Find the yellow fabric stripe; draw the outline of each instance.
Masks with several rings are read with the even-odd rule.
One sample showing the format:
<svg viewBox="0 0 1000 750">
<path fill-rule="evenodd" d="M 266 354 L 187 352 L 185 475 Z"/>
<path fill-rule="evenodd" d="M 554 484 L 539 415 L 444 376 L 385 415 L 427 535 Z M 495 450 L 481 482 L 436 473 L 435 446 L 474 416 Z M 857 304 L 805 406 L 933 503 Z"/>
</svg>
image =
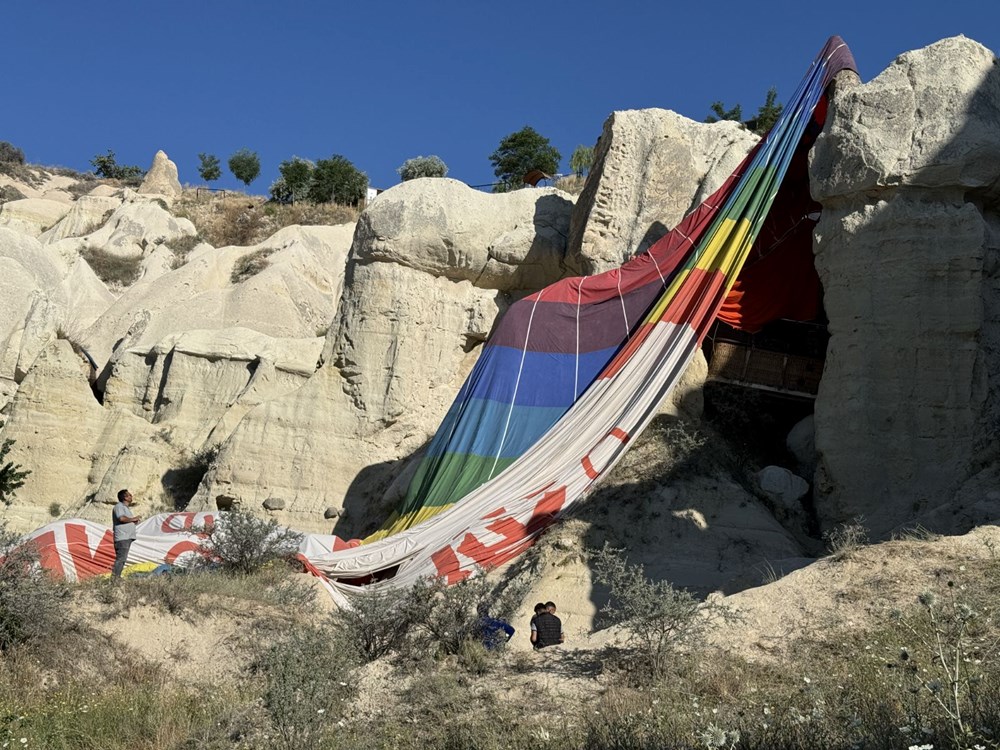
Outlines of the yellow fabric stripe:
<svg viewBox="0 0 1000 750">
<path fill-rule="evenodd" d="M 392 516 L 385 526 L 362 540 L 362 544 L 367 544 L 373 542 L 402 531 L 412 526 L 427 520 L 452 507 L 454 503 L 446 505 L 434 506 L 424 506 L 417 511 L 403 516 Z"/>
</svg>

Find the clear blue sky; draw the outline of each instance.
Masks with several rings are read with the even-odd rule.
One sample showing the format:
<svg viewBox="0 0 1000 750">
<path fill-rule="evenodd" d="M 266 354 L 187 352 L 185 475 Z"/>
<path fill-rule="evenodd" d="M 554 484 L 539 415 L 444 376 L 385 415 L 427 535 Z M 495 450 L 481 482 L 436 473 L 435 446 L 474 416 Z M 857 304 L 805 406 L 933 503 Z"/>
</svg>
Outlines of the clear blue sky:
<svg viewBox="0 0 1000 750">
<path fill-rule="evenodd" d="M 562 172 L 577 144 L 594 145 L 606 117 L 614 110 L 661 106 L 702 121 L 714 100 L 741 104 L 749 116 L 773 84 L 784 102 L 828 36 L 840 34 L 852 49 L 865 82 L 879 73 L 899 54 L 960 33 L 1000 51 L 1000 3 L 994 0 L 733 3 L 726 2 L 498 0 L 435 1 L 175 0 L 154 3 L 131 0 L 32 0 L 4 4 L 1 138 L 22 148 L 30 162 L 89 170 L 92 156 L 113 149 L 120 163 L 147 167 L 160 147 L 177 163 L 182 183 L 199 184 L 197 153 L 214 153 L 224 161 L 241 146 L 259 152 L 263 170 L 249 191 L 265 195 L 281 161 L 294 155 L 314 159 L 344 154 L 380 189 L 398 183 L 396 168 L 409 156 L 437 154 L 450 166 L 449 176 L 474 184 L 493 182 L 490 155 L 505 135 L 531 124 L 562 153 Z M 239 185 L 226 169 L 220 187 Z"/>
</svg>

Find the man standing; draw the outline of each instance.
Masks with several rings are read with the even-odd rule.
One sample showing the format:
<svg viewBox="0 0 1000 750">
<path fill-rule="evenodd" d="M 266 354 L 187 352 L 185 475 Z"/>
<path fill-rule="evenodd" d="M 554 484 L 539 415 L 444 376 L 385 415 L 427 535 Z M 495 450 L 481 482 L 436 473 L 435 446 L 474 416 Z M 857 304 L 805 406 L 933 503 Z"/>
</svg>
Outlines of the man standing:
<svg viewBox="0 0 1000 750">
<path fill-rule="evenodd" d="M 138 515 L 133 515 L 131 509 L 133 502 L 133 495 L 126 489 L 122 489 L 117 493 L 118 503 L 114 506 L 112 515 L 115 556 L 115 560 L 112 570 L 112 579 L 120 579 L 122 572 L 127 560 L 131 544 L 136 538 L 136 525 L 142 518 Z"/>
<path fill-rule="evenodd" d="M 535 628 L 531 634 L 531 639 L 536 650 L 561 643 L 564 639 L 561 627 L 561 620 L 555 615 L 556 605 L 552 601 L 545 603 L 545 609 L 535 617 Z"/>
</svg>

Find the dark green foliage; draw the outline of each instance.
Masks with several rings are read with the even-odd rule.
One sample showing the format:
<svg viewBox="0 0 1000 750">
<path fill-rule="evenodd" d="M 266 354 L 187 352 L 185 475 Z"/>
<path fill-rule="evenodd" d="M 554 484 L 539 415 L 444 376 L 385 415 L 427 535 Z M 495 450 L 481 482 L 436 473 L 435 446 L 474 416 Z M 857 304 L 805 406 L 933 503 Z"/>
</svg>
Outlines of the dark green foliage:
<svg viewBox="0 0 1000 750">
<path fill-rule="evenodd" d="M 25 157 L 23 151 L 7 141 L 0 141 L 0 162 L 5 163 L 13 163 L 21 165 L 25 164 Z"/>
<path fill-rule="evenodd" d="M 248 186 L 260 175 L 260 161 L 257 153 L 252 151 L 247 148 L 242 148 L 233 154 L 228 161 L 228 166 L 231 173 L 239 180 Z"/>
<path fill-rule="evenodd" d="M 10 505 L 17 489 L 23 486 L 25 478 L 31 474 L 30 470 L 23 470 L 21 466 L 11 461 L 4 461 L 14 443 L 13 439 L 5 439 L 0 446 L 0 502 L 6 505 Z"/>
<path fill-rule="evenodd" d="M 561 157 L 560 153 L 550 144 L 549 140 L 529 126 L 524 128 L 503 138 L 497 150 L 489 157 L 500 184 L 494 187 L 494 192 L 506 192 L 523 186 L 523 177 L 535 168 L 551 175 L 556 173 Z"/>
<path fill-rule="evenodd" d="M 773 127 L 783 110 L 783 104 L 777 102 L 777 91 L 775 87 L 771 87 L 767 93 L 765 101 L 758 109 L 755 115 L 751 119 L 744 121 L 741 104 L 737 104 L 727 111 L 721 101 L 714 102 L 711 106 L 712 113 L 706 118 L 705 122 L 712 123 L 722 120 L 730 120 L 740 122 L 753 132 L 759 135 L 764 135 Z"/>
<path fill-rule="evenodd" d="M 271 199 L 279 203 L 296 203 L 307 199 L 312 182 L 315 165 L 310 161 L 296 157 L 282 162 L 279 167 L 280 178 L 273 183 L 270 189 Z"/>
<path fill-rule="evenodd" d="M 268 746 L 293 749 L 318 747 L 326 730 L 344 716 L 348 706 L 347 700 L 353 695 L 355 679 L 349 674 L 355 663 L 354 654 L 337 642 L 334 631 L 322 626 L 297 626 L 263 651 L 252 667 L 264 680 L 263 704 L 271 720 L 276 742 Z"/>
<path fill-rule="evenodd" d="M 334 155 L 329 158 L 317 161 L 308 195 L 309 200 L 315 203 L 335 202 L 346 205 L 356 205 L 364 199 L 368 185 L 368 177 L 343 156 Z"/>
<path fill-rule="evenodd" d="M 263 519 L 241 510 L 235 509 L 220 514 L 214 524 L 202 530 L 207 536 L 201 546 L 207 558 L 221 566 L 224 571 L 246 575 L 254 573 L 273 561 L 289 559 L 295 555 L 302 539 L 302 534 L 280 526 L 272 519 Z"/>
<path fill-rule="evenodd" d="M 137 256 L 122 257 L 108 252 L 98 246 L 89 246 L 82 252 L 82 256 L 96 274 L 104 283 L 117 285 L 125 287 L 129 286 L 137 280 L 141 272 L 141 257 Z"/>
<path fill-rule="evenodd" d="M 0 524 L 0 549 L 5 551 L 0 558 L 0 652 L 7 652 L 15 646 L 37 640 L 48 639 L 68 625 L 61 601 L 65 594 L 64 586 L 56 583 L 45 571 L 38 567 L 38 550 L 31 541 L 12 548 L 18 540 L 16 535 L 10 533 Z"/>
<path fill-rule="evenodd" d="M 446 176 L 448 171 L 446 164 L 436 155 L 430 156 L 419 156 L 407 160 L 396 170 L 403 182 L 423 177 L 433 177 L 442 178 Z"/>
<path fill-rule="evenodd" d="M 594 148 L 582 145 L 578 145 L 571 156 L 570 161 L 570 169 L 577 175 L 582 175 L 591 169 L 594 159 Z"/>
<path fill-rule="evenodd" d="M 95 173 L 100 177 L 119 180 L 129 185 L 139 185 L 146 172 L 136 165 L 118 165 L 115 154 L 110 148 L 105 155 L 97 155 L 89 162 L 95 167 Z"/>
<path fill-rule="evenodd" d="M 221 176 L 221 167 L 219 158 L 212 154 L 198 153 L 199 163 L 198 171 L 201 178 L 207 182 L 218 180 Z"/>
<path fill-rule="evenodd" d="M 783 110 L 783 104 L 776 103 L 777 91 L 776 87 L 771 87 L 768 91 L 764 104 L 759 107 L 755 116 L 744 124 L 754 132 L 760 135 L 767 133 L 774 125 L 780 116 Z"/>
<path fill-rule="evenodd" d="M 340 637 L 362 661 L 370 662 L 400 649 L 414 624 L 412 615 L 409 610 L 409 591 L 398 589 L 379 590 L 374 588 L 352 598 L 350 609 L 341 608 L 333 613 L 333 627 Z"/>
<path fill-rule="evenodd" d="M 736 104 L 733 108 L 726 110 L 722 101 L 714 101 L 710 108 L 713 114 L 706 117 L 705 122 L 712 123 L 727 120 L 741 122 L 743 117 L 742 112 L 742 108 L 740 104 Z"/>
</svg>

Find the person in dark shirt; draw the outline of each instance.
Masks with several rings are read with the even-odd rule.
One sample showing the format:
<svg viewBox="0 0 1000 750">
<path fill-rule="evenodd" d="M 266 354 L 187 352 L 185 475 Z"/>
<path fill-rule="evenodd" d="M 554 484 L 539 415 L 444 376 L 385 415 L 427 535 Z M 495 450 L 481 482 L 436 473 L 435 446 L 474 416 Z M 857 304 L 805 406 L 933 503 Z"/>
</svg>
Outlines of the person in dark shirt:
<svg viewBox="0 0 1000 750">
<path fill-rule="evenodd" d="M 534 607 L 534 613 L 530 621 L 530 641 L 534 644 L 536 637 L 536 629 L 537 631 L 536 622 L 537 616 L 546 609 L 544 602 L 539 602 Z"/>
<path fill-rule="evenodd" d="M 532 633 L 532 642 L 536 650 L 559 644 L 564 641 L 561 625 L 561 620 L 555 615 L 556 605 L 552 601 L 545 603 L 545 610 L 535 616 L 535 629 Z"/>
</svg>

